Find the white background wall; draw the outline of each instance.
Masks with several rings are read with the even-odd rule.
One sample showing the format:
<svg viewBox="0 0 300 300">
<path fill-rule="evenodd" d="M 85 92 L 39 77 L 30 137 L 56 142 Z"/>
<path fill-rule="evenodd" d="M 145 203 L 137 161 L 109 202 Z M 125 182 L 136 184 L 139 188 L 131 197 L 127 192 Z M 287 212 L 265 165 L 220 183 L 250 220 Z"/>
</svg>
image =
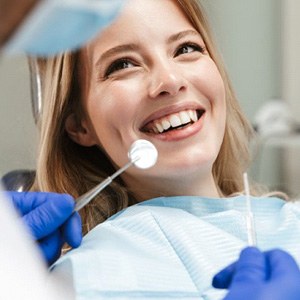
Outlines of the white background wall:
<svg viewBox="0 0 300 300">
<path fill-rule="evenodd" d="M 283 97 L 289 104 L 295 116 L 300 123 L 300 0 L 284 0 L 282 3 L 283 31 L 284 32 L 283 37 L 282 49 L 283 57 Z M 288 190 L 299 198 L 300 192 L 300 146 L 298 142 L 297 146 L 289 147 L 286 151 L 284 157 L 285 162 L 283 171 L 284 173 L 284 180 L 288 188 Z"/>
<path fill-rule="evenodd" d="M 25 57 L 9 58 L 0 57 L 0 140 L 0 175 L 12 170 L 25 168 L 30 169 L 34 168 L 34 164 L 36 149 L 36 129 L 31 111 L 31 106 L 29 82 L 29 73 Z"/>
</svg>

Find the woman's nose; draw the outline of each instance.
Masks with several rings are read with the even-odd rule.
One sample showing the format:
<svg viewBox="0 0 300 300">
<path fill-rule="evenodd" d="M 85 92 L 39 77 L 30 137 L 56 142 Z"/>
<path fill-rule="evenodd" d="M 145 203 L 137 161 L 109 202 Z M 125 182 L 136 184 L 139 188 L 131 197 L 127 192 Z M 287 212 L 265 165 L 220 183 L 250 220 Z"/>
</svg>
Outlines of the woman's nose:
<svg viewBox="0 0 300 300">
<path fill-rule="evenodd" d="M 153 70 L 150 75 L 150 79 L 149 94 L 150 98 L 156 98 L 159 96 L 163 96 L 167 95 L 171 96 L 175 96 L 182 90 L 186 89 L 186 83 L 184 78 L 182 74 L 179 69 L 178 69 L 173 64 L 161 64 Z"/>
</svg>

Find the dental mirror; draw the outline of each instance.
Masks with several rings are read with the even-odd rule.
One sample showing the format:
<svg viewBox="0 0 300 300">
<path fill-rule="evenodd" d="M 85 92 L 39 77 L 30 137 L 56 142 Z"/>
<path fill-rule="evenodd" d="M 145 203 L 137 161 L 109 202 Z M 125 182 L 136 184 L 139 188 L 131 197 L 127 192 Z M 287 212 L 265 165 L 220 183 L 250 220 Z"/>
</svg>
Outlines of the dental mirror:
<svg viewBox="0 0 300 300">
<path fill-rule="evenodd" d="M 126 170 L 133 165 L 138 168 L 142 169 L 146 169 L 154 166 L 157 160 L 158 154 L 157 150 L 154 145 L 150 142 L 146 140 L 141 139 L 135 141 L 131 146 L 128 152 L 128 156 L 130 160 L 126 165 L 121 168 L 112 175 L 107 178 L 102 182 L 89 191 L 82 195 L 76 199 L 76 203 L 74 211 L 78 211 L 86 205 L 98 194 L 118 176 Z"/>
<path fill-rule="evenodd" d="M 131 161 L 138 168 L 142 169 L 146 169 L 151 167 L 154 166 L 157 160 L 158 154 L 157 150 L 154 145 L 150 142 L 146 140 L 142 139 L 136 141 L 132 144 L 128 153 L 128 156 Z"/>
</svg>

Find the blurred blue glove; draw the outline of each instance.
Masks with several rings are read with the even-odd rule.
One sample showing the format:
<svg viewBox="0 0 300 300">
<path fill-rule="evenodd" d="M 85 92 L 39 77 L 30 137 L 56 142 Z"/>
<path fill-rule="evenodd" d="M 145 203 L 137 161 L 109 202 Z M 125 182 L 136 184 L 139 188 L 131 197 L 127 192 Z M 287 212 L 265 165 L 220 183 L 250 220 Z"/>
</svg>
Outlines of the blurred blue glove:
<svg viewBox="0 0 300 300">
<path fill-rule="evenodd" d="M 48 263 L 51 264 L 60 256 L 62 247 L 65 242 L 74 248 L 78 247 L 80 245 L 82 238 L 82 232 L 81 219 L 78 213 L 72 213 L 75 205 L 73 198 L 70 195 L 64 194 L 37 192 L 26 192 L 22 193 L 18 192 L 7 192 L 12 199 L 14 206 L 20 213 L 24 221 L 29 228 L 33 236 L 38 242 L 44 256 Z"/>
<path fill-rule="evenodd" d="M 213 279 L 213 287 L 230 290 L 224 300 L 240 300 L 244 299 L 251 300 L 300 300 L 300 271 L 294 259 L 287 253 L 281 250 L 273 250 L 264 253 L 253 247 L 250 247 L 243 250 L 238 261 L 230 265 L 217 274 Z"/>
</svg>

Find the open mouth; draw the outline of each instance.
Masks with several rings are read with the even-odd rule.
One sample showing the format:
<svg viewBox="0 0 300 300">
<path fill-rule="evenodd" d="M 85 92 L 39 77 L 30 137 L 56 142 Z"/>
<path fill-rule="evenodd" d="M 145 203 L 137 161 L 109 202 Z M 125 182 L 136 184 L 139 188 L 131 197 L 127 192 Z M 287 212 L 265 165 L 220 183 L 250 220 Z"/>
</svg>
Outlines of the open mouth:
<svg viewBox="0 0 300 300">
<path fill-rule="evenodd" d="M 145 125 L 141 130 L 143 132 L 148 133 L 161 134 L 174 130 L 181 130 L 185 128 L 190 126 L 199 120 L 205 112 L 206 111 L 202 109 L 194 110 L 188 109 L 190 110 L 185 110 L 172 114 L 168 115 L 156 120 L 150 122 Z"/>
</svg>

